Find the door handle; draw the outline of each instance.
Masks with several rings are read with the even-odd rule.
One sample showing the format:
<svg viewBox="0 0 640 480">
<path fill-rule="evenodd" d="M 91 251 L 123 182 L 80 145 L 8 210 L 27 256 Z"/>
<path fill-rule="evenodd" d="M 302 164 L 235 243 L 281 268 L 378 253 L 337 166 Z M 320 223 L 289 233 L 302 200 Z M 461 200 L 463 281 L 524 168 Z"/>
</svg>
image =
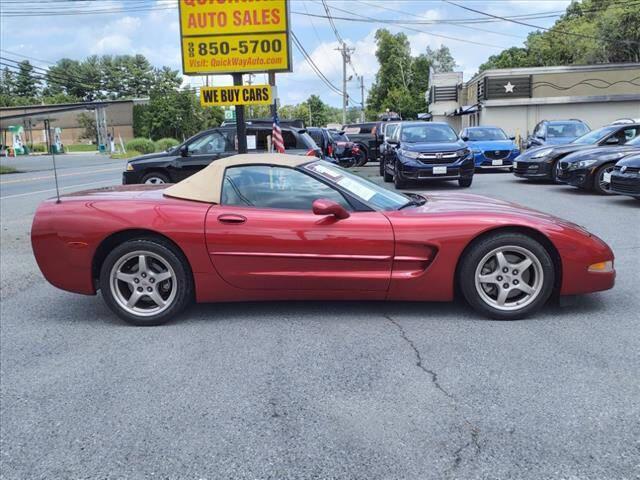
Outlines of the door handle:
<svg viewBox="0 0 640 480">
<path fill-rule="evenodd" d="M 245 223 L 247 219 L 244 216 L 235 214 L 222 214 L 218 216 L 218 220 L 220 223 L 231 224 L 241 224 Z"/>
</svg>

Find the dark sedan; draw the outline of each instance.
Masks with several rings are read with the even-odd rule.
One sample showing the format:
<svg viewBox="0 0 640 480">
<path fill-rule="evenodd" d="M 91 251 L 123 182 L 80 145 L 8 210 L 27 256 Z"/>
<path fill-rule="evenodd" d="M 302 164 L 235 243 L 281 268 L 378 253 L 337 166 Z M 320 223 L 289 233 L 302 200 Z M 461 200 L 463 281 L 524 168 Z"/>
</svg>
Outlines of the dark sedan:
<svg viewBox="0 0 640 480">
<path fill-rule="evenodd" d="M 640 124 L 609 125 L 590 132 L 577 139 L 572 143 L 565 145 L 540 147 L 527 150 L 515 159 L 513 172 L 518 177 L 532 179 L 558 181 L 557 174 L 557 165 L 560 160 L 570 154 L 582 150 L 588 150 L 596 147 L 622 145 L 640 134 Z"/>
<path fill-rule="evenodd" d="M 617 162 L 611 174 L 610 191 L 618 194 L 631 196 L 640 200 L 640 153 L 625 157 Z"/>
<path fill-rule="evenodd" d="M 611 147 L 602 147 L 586 150 L 582 150 L 568 155 L 557 163 L 557 176 L 558 180 L 573 186 L 587 190 L 593 190 L 600 194 L 608 194 L 613 193 L 610 188 L 611 176 L 616 162 L 624 157 L 640 152 L 640 135 L 623 145 Z"/>
</svg>

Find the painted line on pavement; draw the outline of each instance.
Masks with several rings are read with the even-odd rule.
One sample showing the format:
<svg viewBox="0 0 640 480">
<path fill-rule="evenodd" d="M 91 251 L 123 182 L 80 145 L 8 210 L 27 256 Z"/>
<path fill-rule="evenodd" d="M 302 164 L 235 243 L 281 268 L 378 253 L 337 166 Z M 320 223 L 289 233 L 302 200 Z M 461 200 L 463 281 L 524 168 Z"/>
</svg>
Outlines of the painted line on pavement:
<svg viewBox="0 0 640 480">
<path fill-rule="evenodd" d="M 50 192 L 54 192 L 57 190 L 54 188 L 52 189 L 42 190 L 38 191 L 28 192 L 17 194 L 0 197 L 0 200 L 3 200 L 13 198 L 38 194 Z M 99 181 L 87 183 L 68 186 L 60 187 L 60 190 L 64 190 L 77 187 L 90 186 L 90 185 L 103 184 L 106 182 L 110 182 L 110 180 L 103 180 Z"/>
<path fill-rule="evenodd" d="M 63 174 L 59 174 L 57 178 L 72 176 L 84 175 L 98 173 L 108 172 L 115 171 L 123 171 L 122 166 L 117 168 L 101 169 L 97 170 L 93 170 L 89 172 L 80 172 Z M 56 177 L 53 175 L 47 175 L 49 176 L 44 176 L 25 179 L 7 180 L 9 181 L 0 182 L 0 186 L 19 183 L 23 183 L 33 181 L 37 181 L 49 179 L 53 179 Z"/>
</svg>

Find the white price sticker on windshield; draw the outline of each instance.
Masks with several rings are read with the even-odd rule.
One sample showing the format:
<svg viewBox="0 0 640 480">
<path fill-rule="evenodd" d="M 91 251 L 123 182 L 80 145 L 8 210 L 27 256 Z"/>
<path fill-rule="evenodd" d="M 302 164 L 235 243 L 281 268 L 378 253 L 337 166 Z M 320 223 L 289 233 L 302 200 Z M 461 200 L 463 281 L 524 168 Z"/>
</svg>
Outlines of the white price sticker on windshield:
<svg viewBox="0 0 640 480">
<path fill-rule="evenodd" d="M 337 181 L 338 186 L 339 185 L 351 193 L 367 201 L 371 199 L 375 194 L 376 192 L 365 185 L 346 177 L 344 177 Z"/>
</svg>

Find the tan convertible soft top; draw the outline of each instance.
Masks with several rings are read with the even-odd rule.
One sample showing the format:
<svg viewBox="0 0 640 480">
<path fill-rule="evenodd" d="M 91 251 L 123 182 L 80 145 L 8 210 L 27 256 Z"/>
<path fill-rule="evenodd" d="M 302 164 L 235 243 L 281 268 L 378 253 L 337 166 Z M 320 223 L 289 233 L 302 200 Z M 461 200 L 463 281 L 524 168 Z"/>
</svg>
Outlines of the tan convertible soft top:
<svg viewBox="0 0 640 480">
<path fill-rule="evenodd" d="M 210 203 L 220 203 L 224 172 L 227 167 L 242 165 L 270 165 L 294 167 L 310 162 L 314 158 L 303 156 L 272 153 L 262 154 L 241 154 L 214 161 L 202 170 L 174 185 L 169 187 L 164 191 L 164 195 L 177 198 Z"/>
</svg>

